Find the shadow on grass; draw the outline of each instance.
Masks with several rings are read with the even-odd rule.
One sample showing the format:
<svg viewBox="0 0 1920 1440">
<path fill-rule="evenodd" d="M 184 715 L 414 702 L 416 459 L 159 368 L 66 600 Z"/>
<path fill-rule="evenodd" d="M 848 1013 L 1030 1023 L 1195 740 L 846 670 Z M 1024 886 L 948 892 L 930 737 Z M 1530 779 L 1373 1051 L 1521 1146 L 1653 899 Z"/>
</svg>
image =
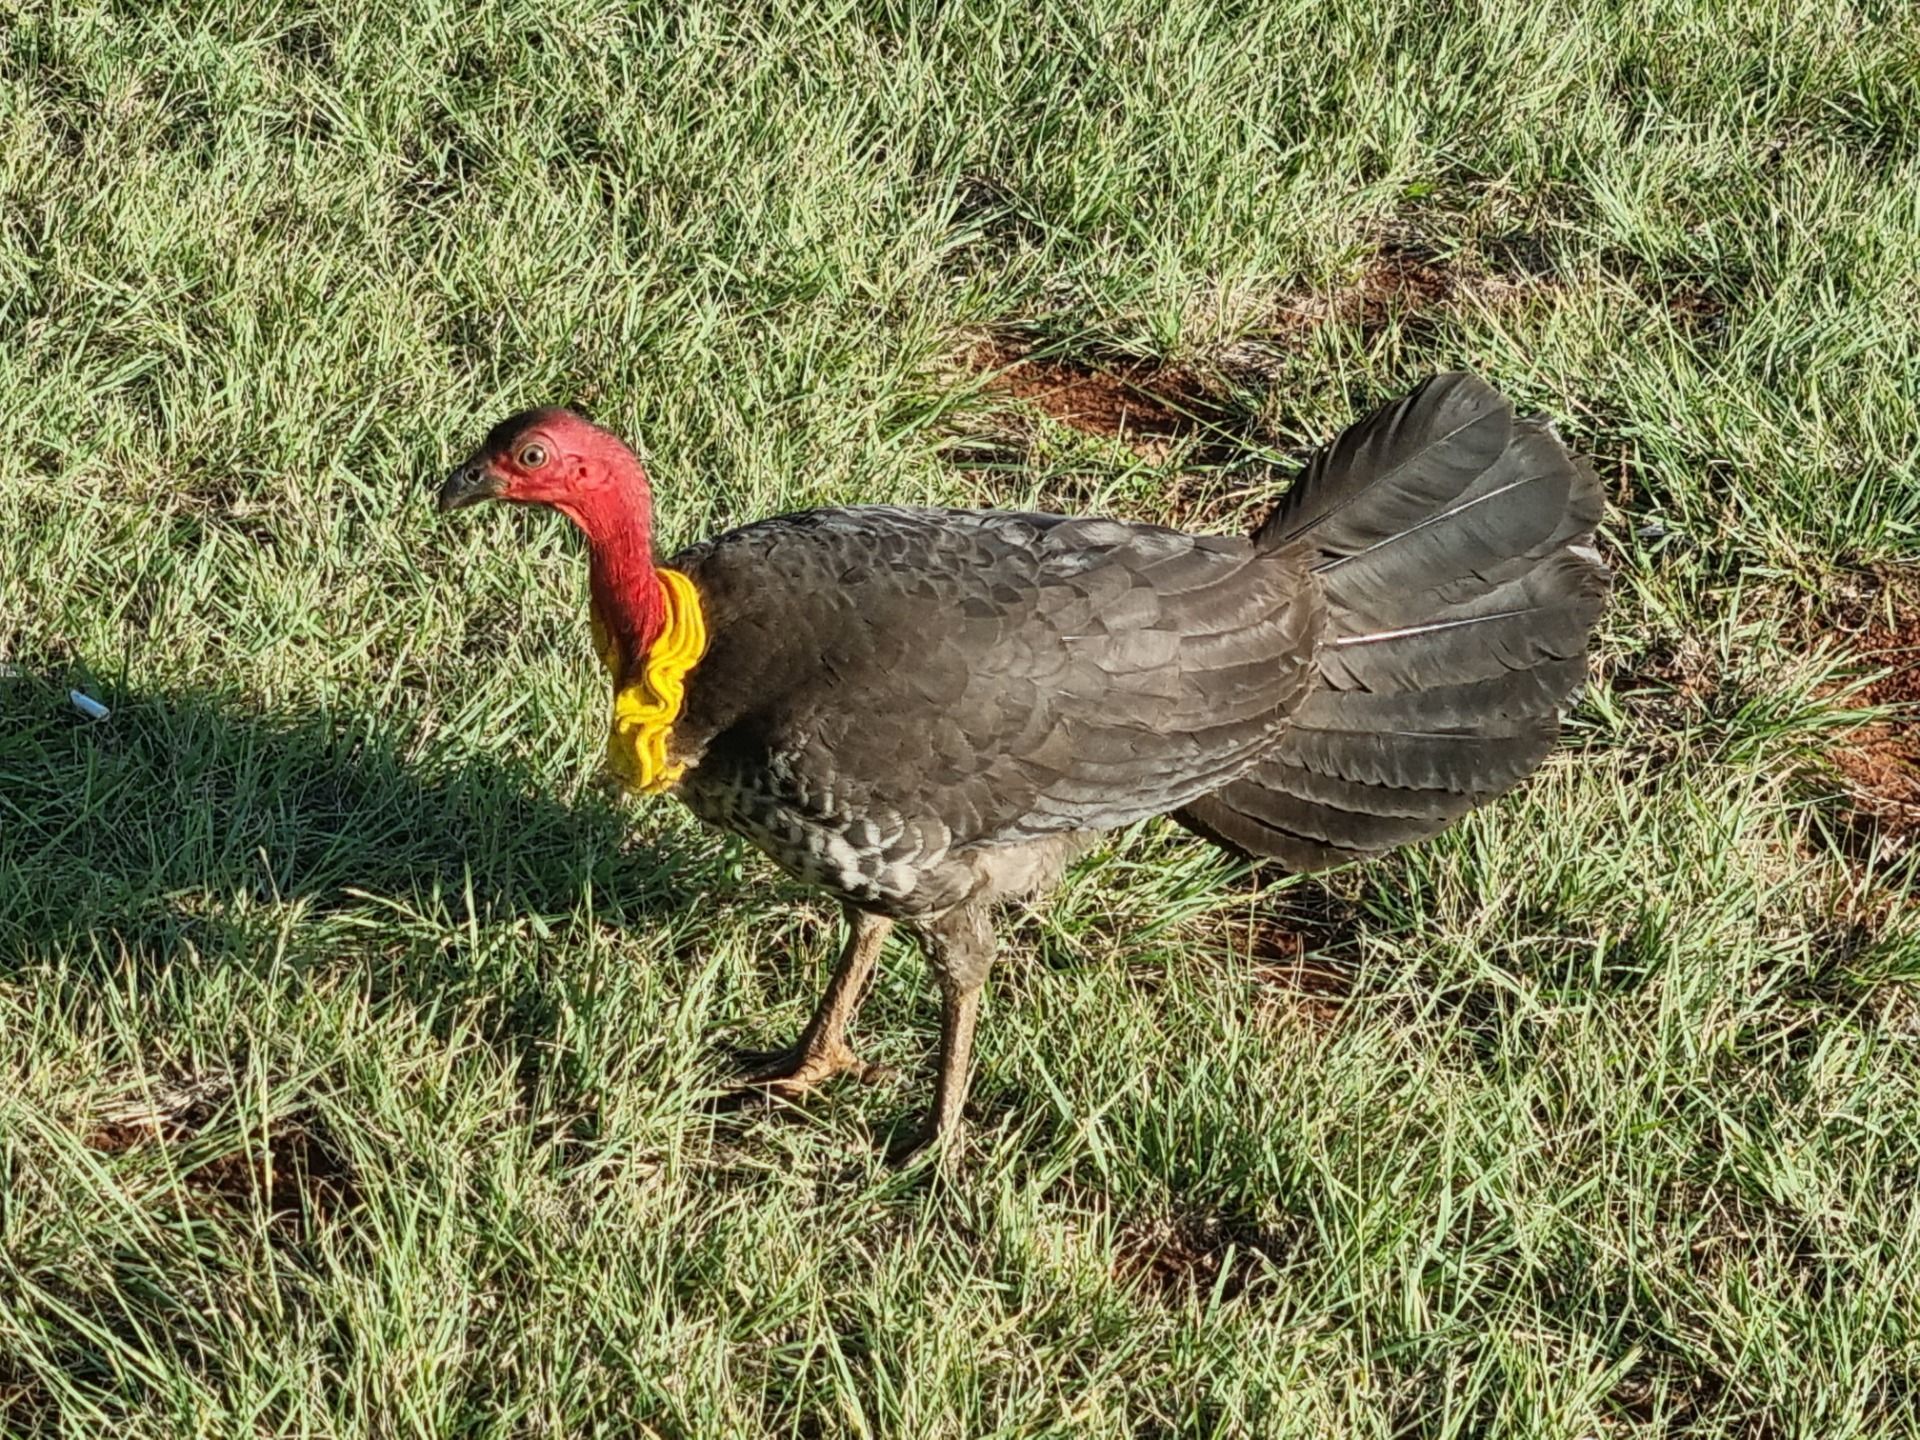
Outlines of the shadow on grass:
<svg viewBox="0 0 1920 1440">
<path fill-rule="evenodd" d="M 218 1011 L 231 978 L 314 973 L 419 1011 L 419 1023 L 437 1031 L 460 1020 L 515 1057 L 527 1095 L 551 1079 L 574 1140 L 590 1139 L 598 1122 L 594 1075 L 568 1076 L 572 1053 L 551 1043 L 563 1007 L 589 1004 L 593 980 L 556 964 L 589 925 L 682 928 L 702 897 L 739 890 L 715 868 L 727 860 L 635 839 L 635 813 L 590 783 L 558 794 L 553 778 L 510 756 L 453 752 L 420 739 L 431 727 L 359 712 L 265 713 L 219 693 L 199 690 L 103 693 L 111 718 L 91 722 L 74 711 L 60 682 L 0 678 L 0 980 L 31 974 L 30 984 L 70 993 L 75 1009 L 91 1011 L 104 991 L 155 995 L 164 1014 Z M 737 1139 L 774 1108 L 724 1094 L 713 1104 L 723 1133 Z M 738 1072 L 757 1049 L 720 1036 L 696 1059 L 718 1079 Z M 103 1134 L 98 1149 L 197 1130 L 193 1115 L 149 1123 L 137 1135 Z M 777 906 L 806 892 L 777 879 L 750 899 Z M 922 1094 L 894 1118 L 902 1129 L 918 1118 Z"/>
<path fill-rule="evenodd" d="M 82 985 L 122 959 L 322 963 L 342 948 L 376 957 L 369 983 L 423 1000 L 478 987 L 493 990 L 508 1009 L 537 1000 L 538 977 L 477 976 L 472 948 L 446 940 L 469 922 L 576 917 L 590 903 L 596 917 L 629 927 L 683 906 L 687 879 L 675 857 L 633 843 L 630 816 L 592 788 L 564 799 L 526 765 L 502 755 L 449 755 L 420 743 L 416 727 L 358 713 L 261 714 L 214 692 L 111 693 L 111 719 L 83 720 L 54 685 L 16 678 L 0 681 L 0 976 L 49 960 Z"/>
</svg>

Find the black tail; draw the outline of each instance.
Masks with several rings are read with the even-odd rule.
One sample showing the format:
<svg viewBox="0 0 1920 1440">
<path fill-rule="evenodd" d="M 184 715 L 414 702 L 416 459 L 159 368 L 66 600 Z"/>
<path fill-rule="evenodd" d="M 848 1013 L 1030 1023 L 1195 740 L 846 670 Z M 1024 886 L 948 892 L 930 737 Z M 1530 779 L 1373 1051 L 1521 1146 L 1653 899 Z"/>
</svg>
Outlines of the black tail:
<svg viewBox="0 0 1920 1440">
<path fill-rule="evenodd" d="M 1179 812 L 1177 818 L 1216 839 L 1301 870 L 1327 867 L 1434 835 L 1464 813 L 1511 788 L 1540 764 L 1557 739 L 1561 709 L 1584 679 L 1586 642 L 1604 603 L 1610 578 L 1591 542 L 1603 503 L 1592 468 L 1569 454 L 1543 418 L 1516 418 L 1508 401 L 1471 374 L 1437 375 L 1403 399 L 1353 426 L 1319 453 L 1255 537 L 1260 546 L 1304 551 L 1325 590 L 1330 618 L 1316 658 L 1322 679 L 1274 750 L 1251 773 Z"/>
</svg>

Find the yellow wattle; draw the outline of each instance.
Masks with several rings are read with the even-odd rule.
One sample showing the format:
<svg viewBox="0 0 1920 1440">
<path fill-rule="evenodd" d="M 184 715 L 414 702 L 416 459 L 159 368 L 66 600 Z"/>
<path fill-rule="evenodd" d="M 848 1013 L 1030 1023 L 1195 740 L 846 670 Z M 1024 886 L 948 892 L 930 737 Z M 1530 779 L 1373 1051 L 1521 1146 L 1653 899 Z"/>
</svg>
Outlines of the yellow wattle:
<svg viewBox="0 0 1920 1440">
<path fill-rule="evenodd" d="M 668 762 L 667 751 L 672 729 L 685 705 L 685 677 L 707 650 L 707 631 L 698 593 L 688 576 L 668 568 L 657 571 L 664 603 L 664 626 L 640 664 L 623 680 L 618 647 L 597 614 L 592 617 L 595 646 L 614 681 L 615 688 L 607 751 L 607 766 L 626 787 L 648 793 L 663 792 L 678 780 L 685 766 Z"/>
</svg>

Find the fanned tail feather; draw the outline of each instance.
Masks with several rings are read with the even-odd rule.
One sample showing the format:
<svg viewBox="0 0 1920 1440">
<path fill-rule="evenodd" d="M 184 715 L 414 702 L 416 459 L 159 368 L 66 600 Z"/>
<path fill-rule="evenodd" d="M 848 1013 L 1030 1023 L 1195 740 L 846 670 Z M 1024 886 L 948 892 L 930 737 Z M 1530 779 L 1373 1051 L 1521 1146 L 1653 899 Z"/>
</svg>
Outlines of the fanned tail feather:
<svg viewBox="0 0 1920 1440">
<path fill-rule="evenodd" d="M 1472 808 L 1510 789 L 1539 765 L 1557 740 L 1561 711 L 1584 679 L 1586 644 L 1605 602 L 1610 576 L 1591 545 L 1603 498 L 1590 466 L 1569 454 L 1544 419 L 1516 418 L 1504 397 L 1470 374 L 1437 375 L 1393 405 L 1354 425 L 1319 453 L 1256 536 L 1256 544 L 1302 553 L 1324 589 L 1330 618 L 1317 655 L 1321 681 L 1276 746 L 1252 771 L 1177 813 L 1176 819 L 1222 842 L 1301 870 L 1323 868 L 1432 836 Z"/>
</svg>

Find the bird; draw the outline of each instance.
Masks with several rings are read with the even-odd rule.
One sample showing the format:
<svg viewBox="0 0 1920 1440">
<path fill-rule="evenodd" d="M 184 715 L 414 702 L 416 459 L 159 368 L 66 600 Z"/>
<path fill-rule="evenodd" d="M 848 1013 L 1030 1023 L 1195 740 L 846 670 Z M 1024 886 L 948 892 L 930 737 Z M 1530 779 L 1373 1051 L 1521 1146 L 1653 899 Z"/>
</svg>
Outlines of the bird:
<svg viewBox="0 0 1920 1440">
<path fill-rule="evenodd" d="M 611 684 L 605 768 L 627 790 L 674 796 L 708 824 L 748 840 L 788 874 L 840 901 L 847 939 L 811 1019 L 793 1044 L 740 1083 L 793 1100 L 838 1075 L 871 1075 L 848 1036 L 887 937 L 897 924 L 918 940 L 940 995 L 940 1034 L 931 1103 L 895 1151 L 949 1154 L 960 1131 L 980 997 L 995 957 L 996 902 L 1040 899 L 1105 832 L 1162 815 L 1235 854 L 1313 873 L 1424 840 L 1520 783 L 1545 760 L 1586 677 L 1588 648 L 1611 581 L 1594 541 L 1604 498 L 1591 464 L 1571 453 L 1547 417 L 1526 414 L 1471 372 L 1437 373 L 1316 450 L 1252 534 L 1196 534 L 1156 524 L 1013 510 L 863 505 L 810 509 L 755 521 L 656 557 L 651 479 L 619 436 L 565 407 L 530 409 L 501 420 L 439 488 L 441 512 L 496 499 L 558 510 L 585 536 L 592 642 Z"/>
</svg>

